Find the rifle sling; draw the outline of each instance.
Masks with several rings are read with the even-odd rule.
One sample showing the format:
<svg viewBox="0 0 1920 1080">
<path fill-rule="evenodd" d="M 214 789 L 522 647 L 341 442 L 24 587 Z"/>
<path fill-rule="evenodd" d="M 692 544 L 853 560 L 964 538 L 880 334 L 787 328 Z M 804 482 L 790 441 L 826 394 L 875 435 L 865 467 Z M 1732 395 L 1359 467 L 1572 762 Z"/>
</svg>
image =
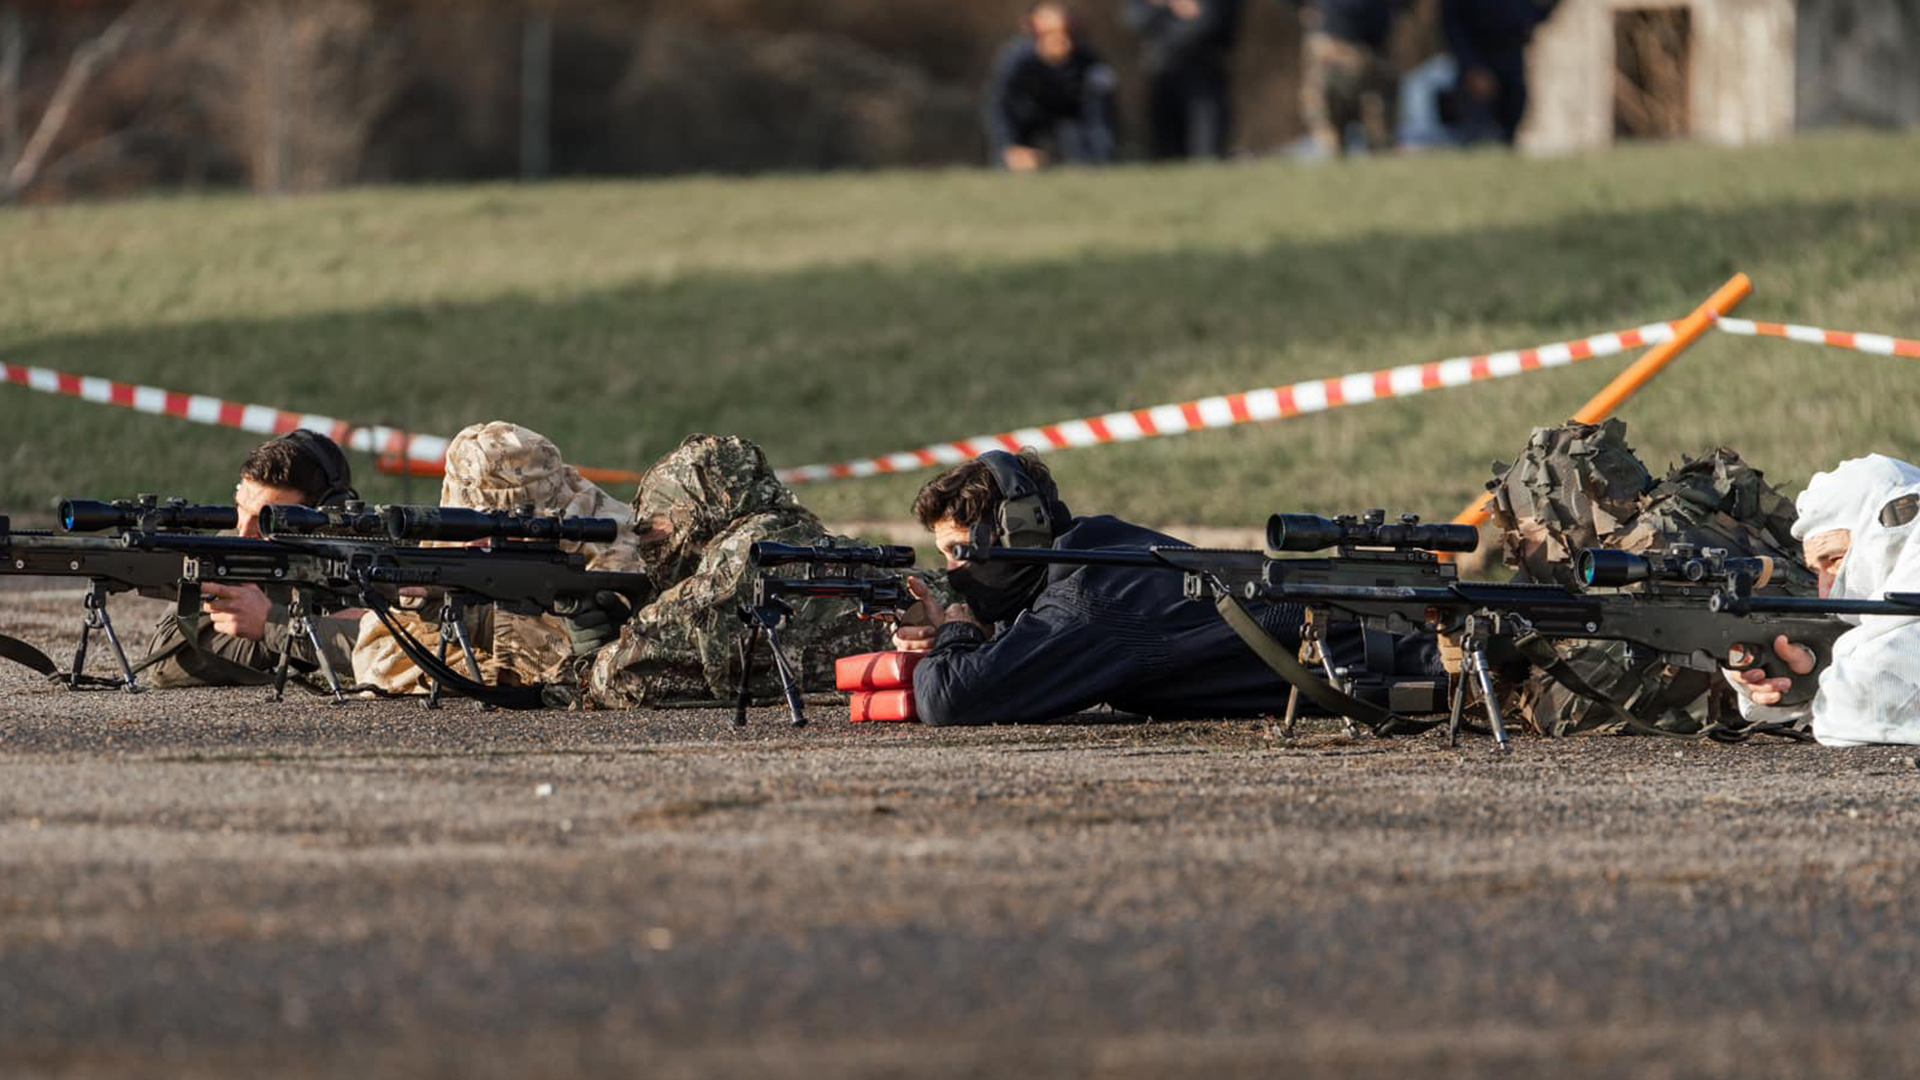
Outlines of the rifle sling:
<svg viewBox="0 0 1920 1080">
<path fill-rule="evenodd" d="M 1216 608 L 1223 619 L 1248 647 L 1278 675 L 1308 699 L 1331 715 L 1343 716 L 1364 724 L 1379 734 L 1396 726 L 1400 719 L 1392 713 L 1339 690 L 1316 675 L 1266 632 L 1237 598 L 1223 590 L 1216 595 Z"/>
<path fill-rule="evenodd" d="M 507 688 L 492 686 L 461 675 L 448 664 L 442 661 L 392 616 L 390 606 L 384 598 L 369 590 L 361 598 L 366 607 L 373 612 L 405 654 L 423 671 L 448 689 L 490 705 L 513 710 L 529 710 L 547 708 L 545 684 L 522 688 Z"/>
<path fill-rule="evenodd" d="M 43 652 L 24 641 L 4 634 L 0 634 L 0 657 L 14 662 L 31 669 L 41 675 L 56 679 L 60 674 L 57 664 Z"/>
</svg>

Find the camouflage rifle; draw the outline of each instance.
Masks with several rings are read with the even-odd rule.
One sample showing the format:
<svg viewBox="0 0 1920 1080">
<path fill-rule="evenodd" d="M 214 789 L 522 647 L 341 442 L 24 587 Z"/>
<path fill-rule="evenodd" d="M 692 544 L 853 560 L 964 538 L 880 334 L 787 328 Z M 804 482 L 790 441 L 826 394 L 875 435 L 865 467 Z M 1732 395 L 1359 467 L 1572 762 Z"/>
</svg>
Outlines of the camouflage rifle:
<svg viewBox="0 0 1920 1080">
<path fill-rule="evenodd" d="M 92 583 L 84 601 L 84 615 L 72 668 L 65 678 L 71 688 L 98 684 L 83 673 L 92 631 L 104 630 L 123 675 L 120 681 L 110 682 L 132 693 L 141 689 L 110 617 L 107 599 L 110 594 L 132 591 L 151 598 L 176 599 L 184 560 L 176 553 L 130 549 L 114 539 L 12 529 L 8 518 L 0 515 L 0 572 L 16 575 L 83 578 Z M 62 505 L 62 524 L 69 532 L 108 529 L 231 529 L 237 524 L 237 511 L 231 506 L 193 506 L 180 499 L 161 500 L 151 494 L 116 502 L 70 501 Z M 61 678 L 55 663 L 35 647 L 0 634 L 0 654 L 51 678 Z"/>
<path fill-rule="evenodd" d="M 164 553 L 179 562 L 176 618 L 188 647 L 198 648 L 203 613 L 201 583 L 252 584 L 288 598 L 289 629 L 312 644 L 328 687 L 337 703 L 345 694 L 310 622 L 312 616 L 362 607 L 372 610 L 402 649 L 433 681 L 432 705 L 443 687 L 495 706 L 534 709 L 544 704 L 544 687 L 509 689 L 485 685 L 463 623 L 467 603 L 482 603 L 524 615 L 574 614 L 606 592 L 621 595 L 637 608 L 654 592 L 645 574 L 586 571 L 583 557 L 560 548 L 560 542 L 610 542 L 620 525 L 611 519 L 565 518 L 435 507 L 390 506 L 373 510 L 351 502 L 338 510 L 267 506 L 259 517 L 265 539 L 185 534 L 149 528 L 123 529 L 113 541 L 130 551 Z M 394 619 L 393 606 L 403 589 L 436 590 L 440 597 L 441 649 L 438 657 Z M 276 699 L 283 693 L 291 657 L 284 652 L 271 679 Z M 471 677 L 459 674 L 446 662 L 450 641 L 458 643 Z M 250 670 L 232 674 L 246 681 L 269 679 Z M 384 535 L 371 536 L 370 515 L 378 516 Z M 425 540 L 454 546 L 418 546 Z"/>
<path fill-rule="evenodd" d="M 805 547 L 763 542 L 750 546 L 749 564 L 762 569 L 783 566 L 804 566 L 799 578 L 780 578 L 763 571 L 755 580 L 752 602 L 739 608 L 740 619 L 749 630 L 741 649 L 741 673 L 735 712 L 735 725 L 745 725 L 752 663 L 760 638 L 767 639 L 794 727 L 806 725 L 799 675 L 785 654 L 779 633 L 793 613 L 790 598 L 831 598 L 857 601 L 859 618 L 893 622 L 916 602 L 903 579 L 895 577 L 859 577 L 859 568 L 900 569 L 914 566 L 915 550 L 907 546 L 857 547 Z"/>
<path fill-rule="evenodd" d="M 1920 594 L 1893 594 L 1881 600 L 1831 600 L 1754 594 L 1768 584 L 1771 562 L 1679 546 L 1649 557 L 1596 548 L 1580 556 L 1581 592 L 1550 584 L 1463 582 L 1433 551 L 1472 551 L 1478 537 L 1469 526 L 1421 526 L 1414 517 L 1391 526 L 1377 510 L 1362 518 L 1323 519 L 1305 515 L 1275 515 L 1268 523 L 1266 550 L 1221 552 L 1169 547 L 1088 552 L 966 547 L 955 552 L 961 559 L 1121 565 L 1182 570 L 1191 599 L 1211 599 L 1242 639 L 1294 686 L 1291 714 L 1300 696 L 1382 732 L 1401 719 L 1341 688 L 1334 670 L 1323 685 L 1260 628 L 1243 606 L 1243 600 L 1296 603 L 1331 621 L 1352 621 L 1388 633 L 1434 632 L 1460 641 L 1466 660 L 1464 673 L 1478 685 L 1498 747 L 1509 745 L 1492 684 L 1489 655 L 1521 658 L 1614 712 L 1615 719 L 1636 731 L 1651 731 L 1565 665 L 1550 644 L 1558 640 L 1617 640 L 1656 655 L 1670 664 L 1706 671 L 1759 667 L 1772 677 L 1793 675 L 1770 645 L 1781 634 L 1815 653 L 1815 675 L 1831 661 L 1832 642 L 1851 627 L 1839 614 L 1920 615 Z M 1447 726 L 1453 738 L 1461 726 L 1467 677 L 1454 685 Z M 1784 704 L 1810 700 L 1816 679 L 1801 676 Z M 1335 558 L 1308 559 L 1283 556 L 1325 545 L 1338 548 Z"/>
</svg>

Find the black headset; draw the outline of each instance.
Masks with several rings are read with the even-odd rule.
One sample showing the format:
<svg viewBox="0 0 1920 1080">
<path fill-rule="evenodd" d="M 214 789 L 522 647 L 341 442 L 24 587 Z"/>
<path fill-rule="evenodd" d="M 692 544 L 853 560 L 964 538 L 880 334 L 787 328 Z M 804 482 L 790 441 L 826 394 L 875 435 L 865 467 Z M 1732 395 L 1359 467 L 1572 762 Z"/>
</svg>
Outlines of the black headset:
<svg viewBox="0 0 1920 1080">
<path fill-rule="evenodd" d="M 350 465 L 343 450 L 331 439 L 307 429 L 295 430 L 280 438 L 295 445 L 299 451 L 317 464 L 327 487 L 315 504 L 324 507 L 360 499 L 352 485 Z"/>
<path fill-rule="evenodd" d="M 997 523 L 999 534 L 1006 546 L 1041 548 L 1052 546 L 1055 535 L 1055 525 L 1047 501 L 1024 468 L 1019 457 L 1004 450 L 989 450 L 977 458 L 990 470 L 1002 494 Z M 982 521 L 973 526 L 973 540 L 976 546 L 992 546 L 991 526 Z"/>
</svg>

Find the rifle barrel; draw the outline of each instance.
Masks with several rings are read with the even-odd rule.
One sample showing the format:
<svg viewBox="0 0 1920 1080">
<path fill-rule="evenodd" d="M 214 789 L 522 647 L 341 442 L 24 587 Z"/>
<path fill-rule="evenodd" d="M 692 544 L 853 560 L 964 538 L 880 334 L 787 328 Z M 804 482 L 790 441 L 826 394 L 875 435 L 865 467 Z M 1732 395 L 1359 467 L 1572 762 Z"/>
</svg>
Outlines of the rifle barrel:
<svg viewBox="0 0 1920 1080">
<path fill-rule="evenodd" d="M 956 545 L 954 556 L 962 561 L 975 562 L 1003 561 L 1028 564 L 1137 567 L 1167 569 L 1170 565 L 1155 554 L 1155 548 L 1125 548 L 1070 550 L 1045 548 L 982 547 L 968 544 Z"/>
</svg>

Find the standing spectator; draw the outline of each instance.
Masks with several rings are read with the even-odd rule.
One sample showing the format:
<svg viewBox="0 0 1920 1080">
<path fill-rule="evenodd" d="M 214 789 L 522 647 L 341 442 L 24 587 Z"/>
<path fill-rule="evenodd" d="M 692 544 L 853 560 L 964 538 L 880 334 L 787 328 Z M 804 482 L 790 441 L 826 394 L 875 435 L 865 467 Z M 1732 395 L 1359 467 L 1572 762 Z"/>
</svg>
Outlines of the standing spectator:
<svg viewBox="0 0 1920 1080">
<path fill-rule="evenodd" d="M 1300 9 L 1302 28 L 1302 114 L 1320 154 L 1331 157 L 1344 154 L 1347 130 L 1354 122 L 1361 124 L 1369 151 L 1385 151 L 1393 145 L 1397 90 L 1396 75 L 1388 57 L 1388 44 L 1398 3 L 1394 0 L 1308 0 Z"/>
<path fill-rule="evenodd" d="M 1558 0 L 1443 0 L 1442 16 L 1444 32 L 1458 69 L 1455 97 L 1466 142 L 1495 138 L 1512 146 L 1527 106 L 1525 51 L 1537 26 L 1548 17 Z"/>
<path fill-rule="evenodd" d="M 1053 158 L 1069 164 L 1109 164 L 1114 158 L 1115 141 L 1113 97 L 1116 81 L 1112 68 L 1082 41 L 1075 21 L 1065 5 L 1054 0 L 1042 0 L 1032 6 L 1023 21 L 1024 33 L 1006 46 L 998 57 L 988 89 L 985 121 L 994 162 L 1010 171 L 1025 172 L 1042 168 Z"/>
<path fill-rule="evenodd" d="M 1144 40 L 1144 64 L 1149 74 L 1149 105 L 1152 158 L 1161 160 L 1189 157 L 1223 157 L 1227 149 L 1231 130 L 1231 95 L 1229 55 L 1237 39 L 1241 16 L 1241 0 L 1128 0 L 1124 12 L 1126 22 Z"/>
</svg>

